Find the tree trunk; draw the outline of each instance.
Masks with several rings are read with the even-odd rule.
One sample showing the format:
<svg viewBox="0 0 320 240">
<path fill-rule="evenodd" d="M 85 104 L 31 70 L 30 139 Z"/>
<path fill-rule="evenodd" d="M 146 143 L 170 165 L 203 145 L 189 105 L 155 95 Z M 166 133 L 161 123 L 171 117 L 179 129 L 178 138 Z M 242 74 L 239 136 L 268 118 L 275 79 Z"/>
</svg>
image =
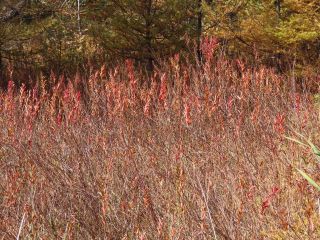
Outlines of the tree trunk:
<svg viewBox="0 0 320 240">
<path fill-rule="evenodd" d="M 1 49 L 0 52 L 0 79 L 2 79 L 3 75 L 3 65 L 2 58 Z"/>
<path fill-rule="evenodd" d="M 198 11 L 197 22 L 197 57 L 200 64 L 202 61 L 201 41 L 202 33 L 203 18 L 202 5 L 202 0 L 198 0 L 198 4 L 197 7 Z"/>
<path fill-rule="evenodd" d="M 281 0 L 275 0 L 275 5 L 276 11 L 280 19 L 281 15 Z"/>
<path fill-rule="evenodd" d="M 147 66 L 147 70 L 150 72 L 154 71 L 153 70 L 153 66 L 154 62 L 152 51 L 152 40 L 151 29 L 152 23 L 151 18 L 152 4 L 152 0 L 147 0 L 146 9 L 145 24 L 146 30 L 145 28 L 146 34 L 145 32 L 146 48 L 147 55 L 146 53 Z"/>
<path fill-rule="evenodd" d="M 278 15 L 278 20 L 280 23 L 281 11 L 281 0 L 275 0 L 275 8 Z M 281 55 L 282 54 L 278 53 L 276 55 L 276 67 L 279 73 L 280 71 L 281 73 Z"/>
</svg>

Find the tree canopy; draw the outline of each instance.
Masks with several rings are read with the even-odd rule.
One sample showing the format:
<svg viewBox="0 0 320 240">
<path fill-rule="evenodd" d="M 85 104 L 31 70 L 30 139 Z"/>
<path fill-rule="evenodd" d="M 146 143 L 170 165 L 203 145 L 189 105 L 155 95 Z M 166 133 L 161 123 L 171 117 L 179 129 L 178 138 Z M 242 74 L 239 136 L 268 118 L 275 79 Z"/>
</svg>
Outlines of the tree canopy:
<svg viewBox="0 0 320 240">
<path fill-rule="evenodd" d="M 58 0 L 51 1 L 41 0 L 26 0 L 14 1 L 7 0 L 0 3 L 0 69 L 2 73 L 8 64 L 18 66 L 22 69 L 47 72 L 54 70 L 59 72 L 74 71 L 88 61 L 95 62 L 112 62 L 129 58 L 145 66 L 148 71 L 152 71 L 157 59 L 171 56 L 178 52 L 195 53 L 189 49 L 193 43 L 200 55 L 200 43 L 203 37 L 210 36 L 218 38 L 229 57 L 253 59 L 258 53 L 262 63 L 277 67 L 279 71 L 286 71 L 286 66 L 290 63 L 295 62 L 298 69 L 312 68 L 316 70 L 319 65 L 320 43 L 320 3 L 316 0 L 228 0 L 224 1 L 216 0 Z"/>
</svg>

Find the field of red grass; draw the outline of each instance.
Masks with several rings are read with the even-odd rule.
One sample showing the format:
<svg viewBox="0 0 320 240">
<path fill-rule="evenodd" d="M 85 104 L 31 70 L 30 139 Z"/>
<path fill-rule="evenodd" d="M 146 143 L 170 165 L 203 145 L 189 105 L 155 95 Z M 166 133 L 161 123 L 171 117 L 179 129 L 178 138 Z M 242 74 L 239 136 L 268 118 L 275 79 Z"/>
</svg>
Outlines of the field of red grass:
<svg viewBox="0 0 320 240">
<path fill-rule="evenodd" d="M 293 92 L 292 79 L 265 67 L 249 67 L 240 61 L 229 61 L 223 57 L 211 58 L 200 68 L 182 61 L 178 56 L 162 64 L 148 80 L 128 61 L 123 65 L 110 69 L 103 66 L 98 70 L 92 70 L 88 79 L 79 74 L 68 80 L 54 74 L 30 91 L 23 86 L 17 88 L 11 80 L 7 89 L 0 94 L 0 239 L 233 239 L 317 239 L 320 235 L 320 226 L 318 194 L 297 172 L 297 168 L 303 169 L 316 179 L 320 179 L 319 168 L 309 150 L 287 140 L 284 136 L 295 136 L 295 131 L 311 138 L 316 145 L 319 135 L 319 108 L 306 87 Z M 50 92 L 46 91 L 47 82 L 55 84 Z"/>
</svg>

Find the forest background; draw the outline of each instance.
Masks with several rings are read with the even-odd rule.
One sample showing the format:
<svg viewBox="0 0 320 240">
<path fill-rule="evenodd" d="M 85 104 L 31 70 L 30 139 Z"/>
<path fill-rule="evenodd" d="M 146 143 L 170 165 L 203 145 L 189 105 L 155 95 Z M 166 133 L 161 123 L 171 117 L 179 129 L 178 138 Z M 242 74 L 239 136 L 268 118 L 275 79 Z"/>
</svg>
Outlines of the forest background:
<svg viewBox="0 0 320 240">
<path fill-rule="evenodd" d="M 5 0 L 0 3 L 0 79 L 9 79 L 10 69 L 14 69 L 16 83 L 34 84 L 40 75 L 48 77 L 51 73 L 71 75 L 78 71 L 85 72 L 88 66 L 115 65 L 126 59 L 131 59 L 149 73 L 163 59 L 170 57 L 177 53 L 183 56 L 197 55 L 198 63 L 202 61 L 201 43 L 206 38 L 214 39 L 230 59 L 243 59 L 247 62 L 256 65 L 261 64 L 276 68 L 278 72 L 287 73 L 294 69 L 296 76 L 314 78 L 318 73 L 320 46 L 320 2 L 315 0 L 230 0 L 224 1 L 214 0 L 69 0 Z M 1 86 L 7 86 L 7 81 L 1 80 Z"/>
</svg>

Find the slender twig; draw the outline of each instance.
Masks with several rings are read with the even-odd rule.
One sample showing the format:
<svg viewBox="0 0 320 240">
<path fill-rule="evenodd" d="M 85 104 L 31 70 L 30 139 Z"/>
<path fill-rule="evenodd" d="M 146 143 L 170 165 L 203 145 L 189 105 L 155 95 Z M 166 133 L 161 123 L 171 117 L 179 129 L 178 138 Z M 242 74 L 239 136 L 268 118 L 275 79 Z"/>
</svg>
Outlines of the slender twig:
<svg viewBox="0 0 320 240">
<path fill-rule="evenodd" d="M 24 225 L 26 213 L 24 213 L 22 219 L 20 223 L 20 225 L 17 237 L 16 236 L 16 240 L 19 240 L 20 239 L 20 235 L 22 231 Z"/>
<path fill-rule="evenodd" d="M 197 180 L 200 187 L 201 193 L 206 206 L 208 216 L 212 230 L 214 237 L 215 240 L 217 240 L 217 236 L 216 233 L 215 228 L 211 214 L 208 204 L 207 196 L 206 196 L 200 181 L 197 175 Z"/>
</svg>

